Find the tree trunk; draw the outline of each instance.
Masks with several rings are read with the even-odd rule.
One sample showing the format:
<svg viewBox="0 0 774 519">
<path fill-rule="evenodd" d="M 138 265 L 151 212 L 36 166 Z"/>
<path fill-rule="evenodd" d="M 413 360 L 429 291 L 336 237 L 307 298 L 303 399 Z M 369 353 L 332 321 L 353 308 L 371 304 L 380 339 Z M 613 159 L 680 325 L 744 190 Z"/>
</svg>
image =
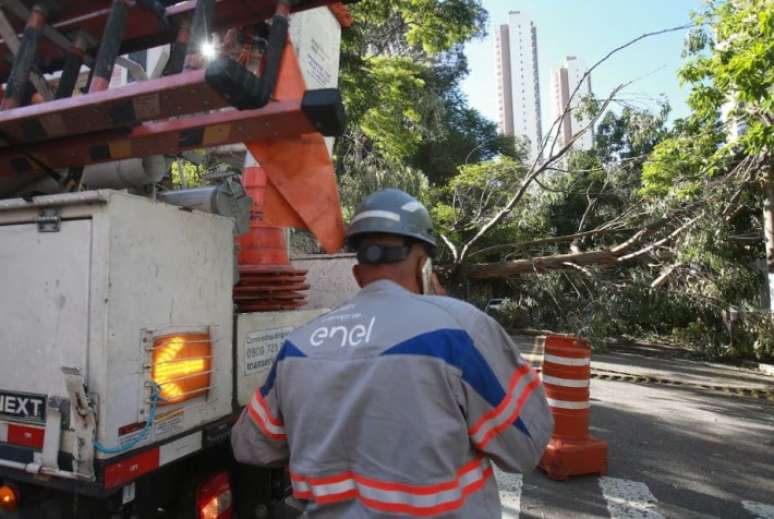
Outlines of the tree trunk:
<svg viewBox="0 0 774 519">
<path fill-rule="evenodd" d="M 765 194 L 763 211 L 764 215 L 764 231 L 766 254 L 767 276 L 767 282 L 769 298 L 769 308 L 770 312 L 774 313 L 774 168 L 769 167 L 766 173 L 764 185 L 764 192 Z"/>
<path fill-rule="evenodd" d="M 618 253 L 607 250 L 595 251 L 565 254 L 537 257 L 506 262 L 474 264 L 464 268 L 464 274 L 473 279 L 494 279 L 505 278 L 527 273 L 542 272 L 572 268 L 572 265 L 579 266 L 593 266 L 612 265 L 617 264 L 624 251 Z"/>
</svg>

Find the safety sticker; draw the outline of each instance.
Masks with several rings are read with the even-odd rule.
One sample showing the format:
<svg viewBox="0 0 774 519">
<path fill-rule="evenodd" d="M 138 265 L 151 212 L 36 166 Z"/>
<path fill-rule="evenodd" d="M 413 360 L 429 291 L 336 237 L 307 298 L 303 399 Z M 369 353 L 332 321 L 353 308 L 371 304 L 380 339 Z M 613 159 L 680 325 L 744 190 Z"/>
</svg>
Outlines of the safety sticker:
<svg viewBox="0 0 774 519">
<path fill-rule="evenodd" d="M 157 416 L 155 423 L 155 432 L 157 436 L 163 436 L 183 432 L 184 428 L 184 419 L 185 409 L 179 409 L 174 411 L 173 411 L 166 414 Z"/>
<path fill-rule="evenodd" d="M 284 340 L 294 327 L 282 327 L 280 328 L 272 328 L 254 332 L 247 335 L 245 339 L 245 375 L 255 374 L 270 368 Z"/>
<path fill-rule="evenodd" d="M 136 442 L 136 437 L 146 435 L 145 426 L 146 422 L 139 422 L 134 424 L 130 424 L 120 427 L 118 431 L 118 447 L 123 448 Z"/>
</svg>

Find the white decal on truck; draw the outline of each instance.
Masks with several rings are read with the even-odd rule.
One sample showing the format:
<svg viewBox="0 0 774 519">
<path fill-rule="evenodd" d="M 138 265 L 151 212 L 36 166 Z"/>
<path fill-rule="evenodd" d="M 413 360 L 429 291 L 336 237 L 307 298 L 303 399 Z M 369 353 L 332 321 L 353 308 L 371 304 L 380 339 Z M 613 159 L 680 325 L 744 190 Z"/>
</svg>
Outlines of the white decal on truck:
<svg viewBox="0 0 774 519">
<path fill-rule="evenodd" d="M 5 415 L 13 418 L 32 419 L 41 422 L 45 422 L 45 413 L 46 397 L 42 395 L 36 395 L 21 393 L 13 393 L 4 391 L 0 391 L 0 415 Z"/>
<path fill-rule="evenodd" d="M 247 375 L 259 372 L 270 368 L 284 341 L 287 336 L 293 329 L 293 327 L 282 327 L 280 328 L 272 328 L 259 331 L 248 334 L 245 339 L 245 374 Z"/>
</svg>

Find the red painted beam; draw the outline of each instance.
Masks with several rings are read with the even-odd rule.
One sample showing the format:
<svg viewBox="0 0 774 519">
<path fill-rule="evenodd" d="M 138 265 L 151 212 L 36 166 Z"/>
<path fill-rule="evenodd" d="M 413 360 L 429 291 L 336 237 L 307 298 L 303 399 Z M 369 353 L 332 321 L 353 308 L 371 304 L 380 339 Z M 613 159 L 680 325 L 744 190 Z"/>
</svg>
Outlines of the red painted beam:
<svg viewBox="0 0 774 519">
<path fill-rule="evenodd" d="M 0 112 L 0 133 L 13 143 L 30 143 L 121 127 L 130 128 L 144 121 L 164 119 L 227 107 L 228 103 L 204 81 L 205 70 L 195 70 L 158 79 L 139 82 L 116 88 L 81 96 L 56 100 L 44 103 L 26 106 Z"/>
<path fill-rule="evenodd" d="M 68 5 L 63 11 L 52 13 L 51 25 L 65 35 L 82 30 L 99 39 L 103 33 L 110 7 L 110 0 L 70 0 L 59 3 Z M 129 11 L 128 23 L 120 52 L 124 54 L 170 43 L 176 39 L 176 32 L 165 28 L 151 12 L 133 5 Z M 217 32 L 230 28 L 253 24 L 270 18 L 275 12 L 275 0 L 219 0 L 215 7 L 215 17 L 213 30 Z M 40 68 L 45 72 L 53 72 L 62 68 L 67 51 L 43 38 L 40 47 Z M 183 17 L 192 14 L 197 0 L 188 0 L 173 5 L 167 8 L 167 15 L 174 23 Z M 291 10 L 295 12 L 336 3 L 336 0 L 311 0 L 302 4 L 295 5 Z M 3 61 L 0 65 L 0 82 L 5 82 L 11 66 Z M 25 2 L 31 6 L 34 2 Z M 22 23 L 16 28 L 21 29 Z"/>
<path fill-rule="evenodd" d="M 260 110 L 240 111 L 231 109 L 174 120 L 141 124 L 128 131 L 107 131 L 33 144 L 8 147 L 0 150 L 0 178 L 33 179 L 43 171 L 41 164 L 52 170 L 135 157 L 141 157 L 160 154 L 175 155 L 182 151 L 280 137 L 292 137 L 308 133 L 317 133 L 314 125 L 301 110 L 301 99 L 273 102 Z"/>
</svg>

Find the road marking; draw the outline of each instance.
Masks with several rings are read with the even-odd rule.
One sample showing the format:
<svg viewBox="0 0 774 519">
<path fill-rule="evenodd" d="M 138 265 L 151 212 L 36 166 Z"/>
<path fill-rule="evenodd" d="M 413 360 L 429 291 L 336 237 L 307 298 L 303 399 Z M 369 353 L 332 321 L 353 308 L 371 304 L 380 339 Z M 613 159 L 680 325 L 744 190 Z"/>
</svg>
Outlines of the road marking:
<svg viewBox="0 0 774 519">
<path fill-rule="evenodd" d="M 758 519 L 774 519 L 774 505 L 765 504 L 752 501 L 741 501 L 744 508 L 752 514 Z"/>
<path fill-rule="evenodd" d="M 500 499 L 502 507 L 502 519 L 518 519 L 520 514 L 521 498 L 523 483 L 522 474 L 504 473 L 495 467 L 495 476 L 498 484 Z"/>
<path fill-rule="evenodd" d="M 663 515 L 657 511 L 657 500 L 644 483 L 609 477 L 600 477 L 599 482 L 611 519 L 665 519 Z"/>
</svg>

